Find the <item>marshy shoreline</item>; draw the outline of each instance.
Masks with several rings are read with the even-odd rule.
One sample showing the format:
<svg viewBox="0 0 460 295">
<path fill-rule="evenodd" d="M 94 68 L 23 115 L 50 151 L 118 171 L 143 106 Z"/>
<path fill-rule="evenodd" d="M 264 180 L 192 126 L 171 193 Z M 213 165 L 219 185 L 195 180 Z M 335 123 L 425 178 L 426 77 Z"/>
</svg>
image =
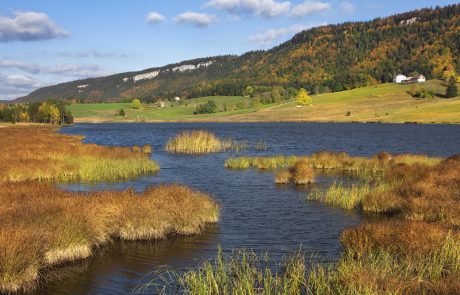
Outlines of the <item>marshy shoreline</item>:
<svg viewBox="0 0 460 295">
<path fill-rule="evenodd" d="M 85 259 L 93 255 L 95 250 L 114 240 L 160 240 L 172 235 L 190 235 L 199 234 L 207 224 L 216 223 L 219 219 L 219 206 L 210 196 L 184 186 L 176 185 L 166 185 L 151 187 L 140 194 L 132 190 L 88 193 L 77 193 L 64 191 L 56 187 L 56 182 L 73 180 L 95 182 L 106 180 L 124 179 L 158 171 L 159 166 L 143 152 L 150 149 L 134 148 L 104 147 L 91 144 L 81 144 L 81 137 L 58 134 L 55 128 L 36 126 L 15 126 L 0 129 L 0 135 L 5 142 L 0 147 L 0 156 L 3 168 L 0 172 L 0 270 L 0 293 L 28 292 L 34 289 L 40 279 L 50 268 L 75 261 Z"/>
</svg>

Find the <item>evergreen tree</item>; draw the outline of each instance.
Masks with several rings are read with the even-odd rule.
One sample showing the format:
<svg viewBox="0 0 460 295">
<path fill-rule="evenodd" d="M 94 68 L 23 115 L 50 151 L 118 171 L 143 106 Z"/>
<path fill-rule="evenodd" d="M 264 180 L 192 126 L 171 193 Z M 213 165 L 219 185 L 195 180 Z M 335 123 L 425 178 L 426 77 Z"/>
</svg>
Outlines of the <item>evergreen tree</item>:
<svg viewBox="0 0 460 295">
<path fill-rule="evenodd" d="M 448 98 L 452 98 L 458 96 L 458 90 L 456 85 L 456 81 L 455 77 L 452 76 L 449 81 L 448 87 L 447 88 L 446 97 Z"/>
</svg>

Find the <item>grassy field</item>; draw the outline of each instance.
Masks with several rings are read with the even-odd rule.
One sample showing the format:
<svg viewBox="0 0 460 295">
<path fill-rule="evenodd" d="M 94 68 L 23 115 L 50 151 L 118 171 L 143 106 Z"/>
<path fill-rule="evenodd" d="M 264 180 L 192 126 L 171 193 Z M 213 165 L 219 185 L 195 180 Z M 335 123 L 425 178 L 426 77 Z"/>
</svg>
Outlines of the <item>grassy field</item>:
<svg viewBox="0 0 460 295">
<path fill-rule="evenodd" d="M 442 98 L 446 88 L 443 81 L 434 80 L 421 84 L 412 85 L 386 84 L 361 88 L 342 92 L 321 94 L 313 96 L 313 106 L 298 107 L 294 100 L 244 109 L 237 109 L 238 102 L 251 106 L 251 97 L 227 97 L 221 96 L 197 98 L 177 103 L 168 102 L 165 108 L 160 108 L 144 104 L 140 110 L 133 110 L 130 103 L 74 104 L 69 107 L 78 122 L 128 122 L 143 121 L 147 122 L 164 121 L 213 121 L 232 122 L 239 121 L 243 122 L 272 121 L 361 122 L 376 122 L 399 123 L 411 122 L 428 123 L 460 123 L 460 97 L 449 99 Z M 197 115 L 193 114 L 197 105 L 205 103 L 212 98 L 216 103 L 220 112 L 212 114 Z M 409 93 L 423 88 L 432 91 L 438 95 L 433 98 L 421 99 L 413 98 Z M 117 116 L 119 109 L 125 109 L 126 117 Z"/>
</svg>

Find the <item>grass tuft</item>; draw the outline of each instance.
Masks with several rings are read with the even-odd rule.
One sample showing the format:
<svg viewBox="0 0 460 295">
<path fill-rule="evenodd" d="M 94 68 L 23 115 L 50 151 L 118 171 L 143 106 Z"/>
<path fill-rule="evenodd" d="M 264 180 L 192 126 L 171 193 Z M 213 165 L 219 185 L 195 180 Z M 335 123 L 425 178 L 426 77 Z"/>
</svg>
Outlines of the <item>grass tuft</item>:
<svg viewBox="0 0 460 295">
<path fill-rule="evenodd" d="M 212 133 L 207 131 L 201 130 L 197 130 L 193 131 L 184 131 L 173 138 L 170 138 L 165 148 L 168 153 L 191 154 L 205 154 L 219 152 L 232 149 L 234 147 L 234 143 L 230 140 L 224 140 L 219 138 Z"/>
</svg>

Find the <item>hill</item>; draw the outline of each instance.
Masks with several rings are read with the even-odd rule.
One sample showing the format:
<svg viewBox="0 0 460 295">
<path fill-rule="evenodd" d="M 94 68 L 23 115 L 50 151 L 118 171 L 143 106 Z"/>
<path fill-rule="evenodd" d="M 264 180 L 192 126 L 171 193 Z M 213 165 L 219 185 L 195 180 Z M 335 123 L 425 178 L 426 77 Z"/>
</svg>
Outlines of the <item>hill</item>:
<svg viewBox="0 0 460 295">
<path fill-rule="evenodd" d="M 298 107 L 296 102 L 292 99 L 288 101 L 256 106 L 251 105 L 251 97 L 207 97 L 192 99 L 178 103 L 169 103 L 163 108 L 145 104 L 138 110 L 132 108 L 130 103 L 111 103 L 73 104 L 68 107 L 74 115 L 77 122 L 146 122 L 169 121 L 208 121 L 229 122 L 246 121 L 250 122 L 269 121 L 306 121 L 325 122 L 329 121 L 342 122 L 376 122 L 399 123 L 411 122 L 428 123 L 460 123 L 460 97 L 449 99 L 438 97 L 419 99 L 412 97 L 411 92 L 423 89 L 431 90 L 435 93 L 444 93 L 446 88 L 444 82 L 435 80 L 416 85 L 384 84 L 333 93 L 320 94 L 312 96 L 313 106 Z M 218 108 L 218 113 L 199 115 L 194 115 L 195 107 L 210 100 L 214 100 Z M 118 115 L 121 108 L 127 114 L 123 117 Z M 244 104 L 248 108 L 239 108 L 239 104 Z"/>
<path fill-rule="evenodd" d="M 334 92 L 382 83 L 390 82 L 396 74 L 401 73 L 408 75 L 415 72 L 422 73 L 429 79 L 439 78 L 460 72 L 460 4 L 432 9 L 423 9 L 366 22 L 353 22 L 319 27 L 301 32 L 288 41 L 268 51 L 253 51 L 240 56 L 220 56 L 193 60 L 158 68 L 147 69 L 139 72 L 130 72 L 99 78 L 80 80 L 47 87 L 37 90 L 16 101 L 39 101 L 47 99 L 71 99 L 88 102 L 115 101 L 129 101 L 136 97 L 148 102 L 179 96 L 184 99 L 213 95 L 242 95 L 247 85 L 294 87 L 298 88 L 303 87 L 314 93 Z"/>
</svg>

